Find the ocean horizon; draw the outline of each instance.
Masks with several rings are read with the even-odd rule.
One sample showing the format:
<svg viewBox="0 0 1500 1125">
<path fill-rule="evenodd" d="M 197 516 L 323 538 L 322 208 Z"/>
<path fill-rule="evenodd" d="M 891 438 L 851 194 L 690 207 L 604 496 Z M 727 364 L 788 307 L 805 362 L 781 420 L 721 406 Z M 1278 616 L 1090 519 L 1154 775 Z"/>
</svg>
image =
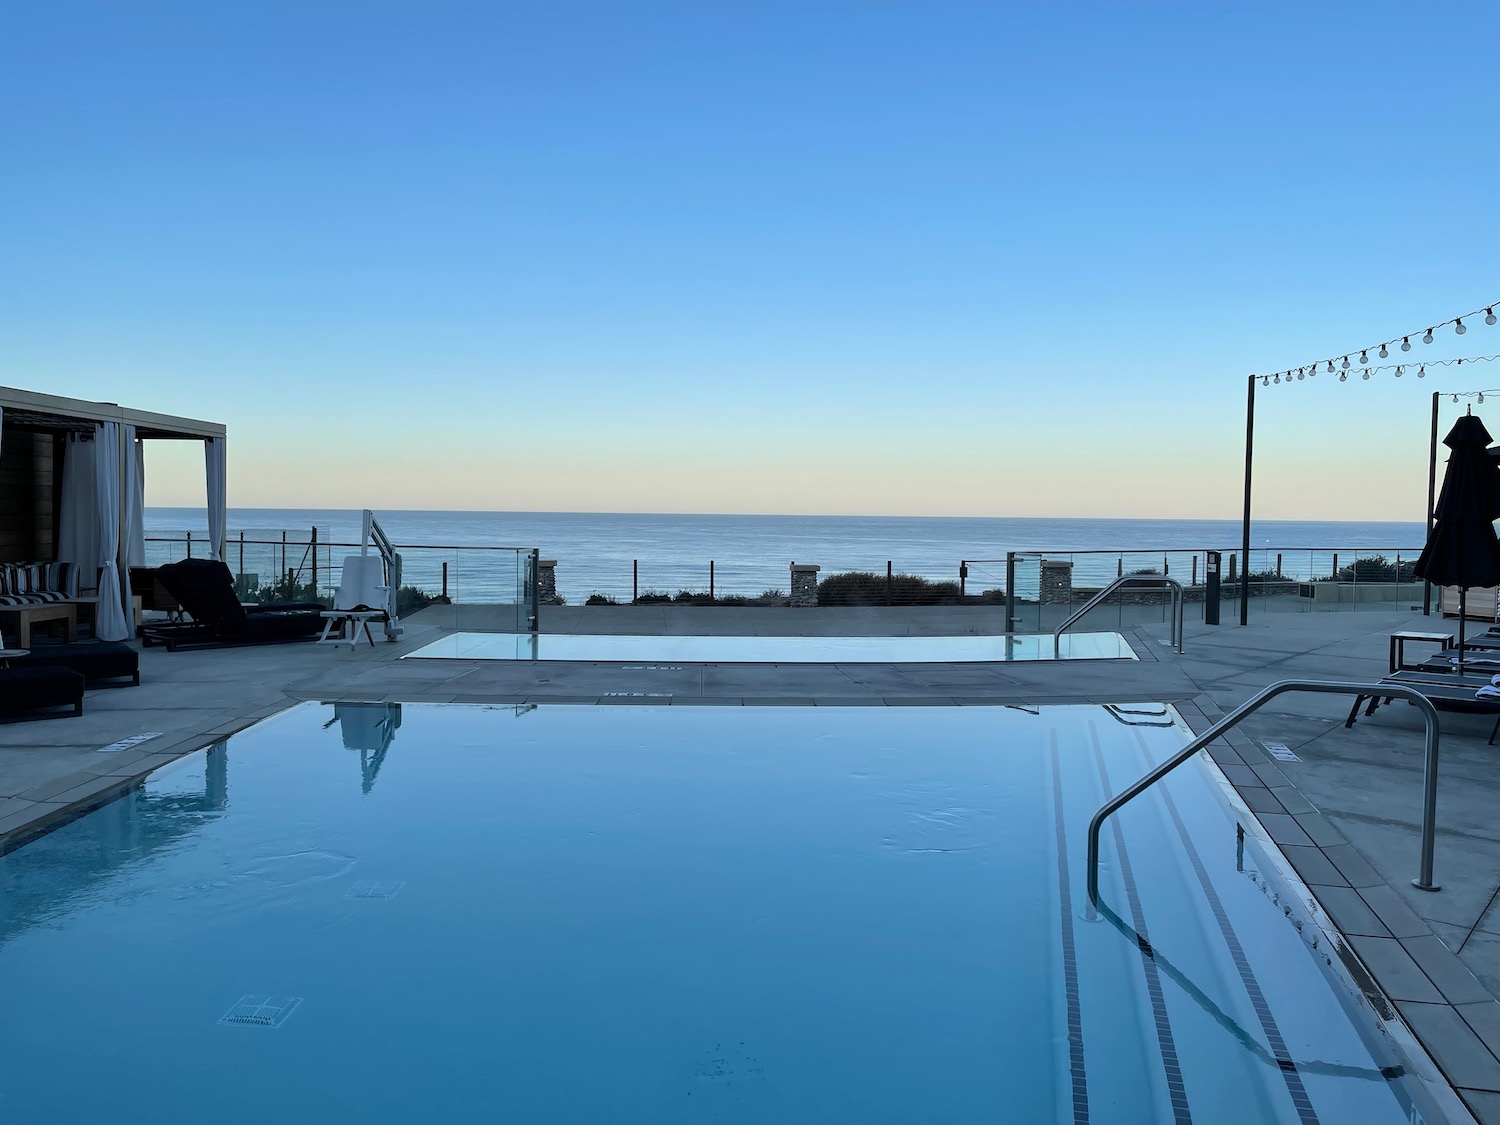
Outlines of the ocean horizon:
<svg viewBox="0 0 1500 1125">
<path fill-rule="evenodd" d="M 739 515 L 647 513 L 504 512 L 385 510 L 375 516 L 406 559 L 406 581 L 434 590 L 444 560 L 450 562 L 450 582 L 471 600 L 485 564 L 496 557 L 474 548 L 536 548 L 543 559 L 556 559 L 558 593 L 574 604 L 596 593 L 628 599 L 634 591 L 708 590 L 711 562 L 716 593 L 752 594 L 788 588 L 791 562 L 820 565 L 823 576 L 853 570 L 915 574 L 932 580 L 958 581 L 960 563 L 969 559 L 969 590 L 1003 586 L 1006 552 L 1042 552 L 1060 556 L 1080 554 L 1075 570 L 1079 581 L 1161 563 L 1170 554 L 1174 569 L 1205 550 L 1239 551 L 1242 530 L 1239 520 L 1117 519 L 1012 517 Z M 1252 524 L 1252 570 L 1274 569 L 1277 554 L 1288 577 L 1306 577 L 1331 567 L 1335 552 L 1344 564 L 1358 556 L 1418 551 L 1427 533 L 1421 522 L 1256 520 Z M 361 528 L 361 510 L 301 508 L 229 508 L 227 515 L 230 538 L 304 541 L 315 527 L 320 544 L 357 544 Z M 206 539 L 207 517 L 204 508 L 148 507 L 144 515 L 147 539 Z M 173 542 L 148 544 L 151 561 L 167 561 Z M 347 553 L 331 547 L 334 562 Z"/>
</svg>

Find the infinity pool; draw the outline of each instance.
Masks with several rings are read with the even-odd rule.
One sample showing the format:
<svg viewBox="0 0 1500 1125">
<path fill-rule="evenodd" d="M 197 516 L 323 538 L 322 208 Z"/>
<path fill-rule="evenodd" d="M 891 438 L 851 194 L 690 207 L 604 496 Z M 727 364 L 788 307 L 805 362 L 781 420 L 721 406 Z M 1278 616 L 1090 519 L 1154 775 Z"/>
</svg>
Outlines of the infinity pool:
<svg viewBox="0 0 1500 1125">
<path fill-rule="evenodd" d="M 63 1123 L 707 1123 L 852 1125 L 1213 1122 L 1378 1125 L 1438 1119 L 1391 1049 L 1380 1021 L 1339 972 L 1334 941 L 1299 917 L 1274 857 L 1238 831 L 1216 774 L 1192 765 L 1126 809 L 1106 834 L 1105 913 L 1091 916 L 1084 899 L 1083 830 L 1094 807 L 1188 737 L 1166 707 L 884 708 L 500 707 L 338 703 L 301 705 L 155 775 L 136 791 L 0 858 L 1 1121 Z"/>
<path fill-rule="evenodd" d="M 458 632 L 450 634 L 404 657 L 425 659 L 688 662 L 695 663 L 906 663 L 1023 661 L 1061 659 L 1137 659 L 1127 642 L 1117 633 L 1063 634 L 1055 651 L 1052 635 L 940 636 L 738 636 L 526 634 Z"/>
</svg>

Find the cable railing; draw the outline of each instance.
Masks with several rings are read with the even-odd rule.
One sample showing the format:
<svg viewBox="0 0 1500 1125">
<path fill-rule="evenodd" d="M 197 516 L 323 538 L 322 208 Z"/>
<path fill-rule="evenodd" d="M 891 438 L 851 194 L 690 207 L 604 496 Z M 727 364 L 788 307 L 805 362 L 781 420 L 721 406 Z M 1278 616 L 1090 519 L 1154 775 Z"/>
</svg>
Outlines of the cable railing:
<svg viewBox="0 0 1500 1125">
<path fill-rule="evenodd" d="M 398 615 L 406 616 L 431 604 L 449 604 L 461 607 L 501 607 L 502 613 L 489 615 L 497 627 L 528 633 L 537 626 L 537 551 L 532 548 L 458 545 L 452 546 L 419 545 L 399 547 L 401 562 L 397 600 Z M 226 540 L 223 560 L 234 577 L 236 591 L 242 601 L 319 601 L 330 605 L 340 580 L 343 556 L 361 551 L 361 543 L 322 539 L 316 530 L 246 530 L 235 533 Z M 210 554 L 207 536 L 184 532 L 180 534 L 156 534 L 146 538 L 146 565 L 151 568 L 183 558 Z"/>
<path fill-rule="evenodd" d="M 1184 603 L 1195 606 L 1208 601 L 1210 549 L 1149 548 L 1001 552 L 949 562 L 934 561 L 931 543 L 873 553 L 858 547 L 841 557 L 808 559 L 819 566 L 817 604 L 827 606 L 926 606 L 1007 607 L 1001 630 L 1044 634 L 1116 579 L 1130 575 L 1170 577 L 1182 586 Z M 1266 548 L 1253 550 L 1247 583 L 1239 551 L 1225 548 L 1218 578 L 1223 621 L 1235 617 L 1242 584 L 1247 584 L 1252 613 L 1346 610 L 1403 612 L 1424 604 L 1425 586 L 1411 574 L 1419 548 Z M 791 600 L 790 560 L 738 557 L 728 559 L 680 557 L 663 548 L 631 558 L 629 545 L 611 544 L 595 556 L 558 557 L 546 598 L 549 604 L 787 606 Z M 318 529 L 246 529 L 231 535 L 224 553 L 247 601 L 257 596 L 330 596 L 344 551 L 358 545 L 324 538 Z M 424 544 L 401 547 L 408 596 L 468 605 L 516 603 L 526 585 L 525 548 Z M 1163 590 L 1143 588 L 1122 595 L 1104 614 L 1119 628 L 1168 620 L 1169 601 Z M 185 532 L 155 534 L 147 543 L 149 566 L 208 551 L 204 534 Z"/>
</svg>

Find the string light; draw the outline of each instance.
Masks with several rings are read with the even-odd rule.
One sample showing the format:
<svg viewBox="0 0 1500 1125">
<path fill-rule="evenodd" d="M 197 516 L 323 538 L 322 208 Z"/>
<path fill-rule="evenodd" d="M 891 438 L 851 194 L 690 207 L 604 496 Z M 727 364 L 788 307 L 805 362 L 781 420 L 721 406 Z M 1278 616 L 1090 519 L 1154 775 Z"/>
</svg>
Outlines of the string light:
<svg viewBox="0 0 1500 1125">
<path fill-rule="evenodd" d="M 1440 360 L 1425 361 L 1418 365 L 1414 372 L 1417 378 L 1425 378 L 1427 366 L 1460 368 L 1467 364 L 1500 362 L 1500 353 Z M 1251 380 L 1260 380 L 1262 386 L 1279 385 L 1284 383 L 1288 385 L 1297 380 L 1305 380 L 1308 375 L 1317 375 L 1316 369 L 1308 368 L 1270 374 L 1251 374 Z M 1358 370 L 1362 380 L 1368 381 L 1372 375 L 1388 372 L 1399 378 L 1412 373 L 1409 363 L 1370 365 L 1351 370 Z M 1335 371 L 1341 383 L 1348 381 L 1349 371 Z M 1500 396 L 1500 388 L 1493 393 Z M 1443 390 L 1443 394 L 1451 393 Z"/>
<path fill-rule="evenodd" d="M 1484 397 L 1483 392 L 1479 392 L 1477 396 L 1477 403 L 1482 405 L 1484 401 Z"/>
<path fill-rule="evenodd" d="M 1358 355 L 1362 366 L 1369 364 L 1369 352 L 1375 352 L 1380 359 L 1389 358 L 1391 348 L 1398 346 L 1404 353 L 1412 350 L 1411 332 L 1361 348 L 1335 355 L 1329 359 L 1316 361 L 1309 365 L 1304 365 L 1308 374 L 1316 374 L 1321 364 L 1329 374 L 1335 373 L 1335 363 L 1344 370 L 1350 370 L 1350 356 Z M 1452 325 L 1457 335 L 1464 335 L 1467 330 L 1466 319 L 1483 316 L 1485 325 L 1493 326 L 1500 322 L 1495 313 L 1496 306 L 1500 306 L 1500 302 L 1490 302 L 1470 312 L 1432 324 L 1421 335 L 1422 343 L 1433 344 L 1435 335 L 1439 329 Z M 1273 374 L 1279 374 L 1288 381 L 1304 367 L 1289 367 Z"/>
</svg>

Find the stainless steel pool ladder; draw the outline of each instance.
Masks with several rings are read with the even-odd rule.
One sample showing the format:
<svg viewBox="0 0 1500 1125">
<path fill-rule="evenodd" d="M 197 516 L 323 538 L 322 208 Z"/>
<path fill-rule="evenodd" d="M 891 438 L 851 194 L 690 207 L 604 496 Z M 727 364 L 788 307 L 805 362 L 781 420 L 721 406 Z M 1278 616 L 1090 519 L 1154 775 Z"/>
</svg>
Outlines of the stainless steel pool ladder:
<svg viewBox="0 0 1500 1125">
<path fill-rule="evenodd" d="M 1286 680 L 1274 683 L 1226 716 L 1174 755 L 1100 807 L 1089 824 L 1087 843 L 1087 896 L 1092 907 L 1098 907 L 1099 838 L 1105 819 L 1195 755 L 1212 741 L 1234 727 L 1273 698 L 1287 692 L 1303 692 L 1404 698 L 1422 711 L 1426 727 L 1426 749 L 1419 879 L 1412 880 L 1414 886 L 1427 891 L 1439 891 L 1440 886 L 1432 882 L 1439 747 L 1438 715 L 1430 701 L 1414 689 L 1396 684 L 1369 684 L 1304 680 Z"/>
<path fill-rule="evenodd" d="M 1149 586 L 1157 588 L 1169 588 L 1172 595 L 1172 647 L 1180 654 L 1183 650 L 1184 599 L 1181 583 L 1169 577 L 1158 575 L 1125 575 L 1116 579 L 1092 598 L 1054 630 L 1054 659 L 1060 653 L 1060 639 L 1063 632 L 1116 591 L 1127 586 Z"/>
</svg>

